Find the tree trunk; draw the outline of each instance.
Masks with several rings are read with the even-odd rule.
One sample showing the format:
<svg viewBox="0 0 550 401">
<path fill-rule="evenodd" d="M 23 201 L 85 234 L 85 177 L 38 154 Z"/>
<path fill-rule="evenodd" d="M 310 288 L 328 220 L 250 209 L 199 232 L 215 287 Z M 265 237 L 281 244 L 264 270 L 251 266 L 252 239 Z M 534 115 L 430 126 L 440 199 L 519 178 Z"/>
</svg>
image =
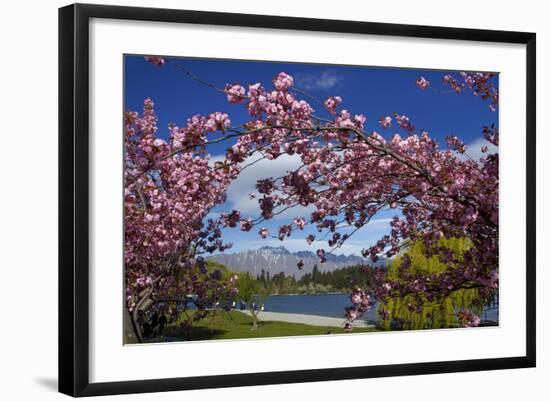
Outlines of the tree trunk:
<svg viewBox="0 0 550 401">
<path fill-rule="evenodd" d="M 131 315 L 131 320 L 137 340 L 140 344 L 144 342 L 143 336 L 138 321 L 139 311 L 143 309 L 146 310 L 151 306 L 152 302 L 150 302 L 150 296 L 153 292 L 152 288 L 145 290 L 140 294 L 140 298 L 141 297 L 135 306 L 133 311 Z"/>
<path fill-rule="evenodd" d="M 250 309 L 251 314 L 253 321 L 251 330 L 254 331 L 258 329 L 258 316 L 257 318 L 258 311 L 256 311 L 252 309 Z"/>
<path fill-rule="evenodd" d="M 129 312 L 126 306 L 124 307 L 123 330 L 124 344 L 128 344 L 143 343 L 143 336 L 138 321 L 138 315 L 140 310 L 145 311 L 151 307 L 152 303 L 150 297 L 153 292 L 153 285 L 159 281 L 162 277 L 162 275 L 160 275 L 153 280 L 151 287 L 145 289 L 139 294 L 137 302 L 132 313 Z"/>
<path fill-rule="evenodd" d="M 130 313 L 126 307 L 124 307 L 124 318 L 123 325 L 124 331 L 123 336 L 124 340 L 124 344 L 135 344 L 139 343 L 139 336 L 137 331 L 137 327 L 136 327 L 134 322 Z"/>
</svg>

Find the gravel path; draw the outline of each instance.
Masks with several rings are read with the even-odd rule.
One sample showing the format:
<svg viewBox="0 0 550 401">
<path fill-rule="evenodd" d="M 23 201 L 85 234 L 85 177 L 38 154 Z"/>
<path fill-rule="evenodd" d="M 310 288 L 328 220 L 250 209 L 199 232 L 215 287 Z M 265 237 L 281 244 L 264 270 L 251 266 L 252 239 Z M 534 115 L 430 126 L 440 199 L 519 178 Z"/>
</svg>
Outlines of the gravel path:
<svg viewBox="0 0 550 401">
<path fill-rule="evenodd" d="M 278 321 L 292 323 L 298 323 L 316 326 L 339 327 L 343 327 L 345 319 L 341 318 L 327 317 L 322 316 L 299 314 L 283 313 L 260 311 L 257 318 L 261 321 Z M 374 325 L 369 324 L 364 321 L 358 320 L 353 323 L 354 327 L 374 327 Z M 246 310 L 239 310 L 239 312 L 250 315 L 250 312 Z"/>
</svg>

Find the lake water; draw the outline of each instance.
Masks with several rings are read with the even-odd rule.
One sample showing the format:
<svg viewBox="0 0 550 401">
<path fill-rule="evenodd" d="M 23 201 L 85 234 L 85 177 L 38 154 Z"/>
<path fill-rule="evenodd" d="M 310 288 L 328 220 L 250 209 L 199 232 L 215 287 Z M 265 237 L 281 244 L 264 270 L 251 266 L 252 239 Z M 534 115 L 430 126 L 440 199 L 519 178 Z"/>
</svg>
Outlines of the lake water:
<svg viewBox="0 0 550 401">
<path fill-rule="evenodd" d="M 317 295 L 274 295 L 267 297 L 264 301 L 265 311 L 287 313 L 291 313 L 312 315 L 344 318 L 344 308 L 350 305 L 349 294 L 321 294 Z M 498 321 L 498 307 L 494 308 L 487 308 L 481 316 L 482 320 L 487 320 Z M 377 309 L 375 305 L 362 319 L 370 323 L 374 323 L 377 319 Z"/>
</svg>

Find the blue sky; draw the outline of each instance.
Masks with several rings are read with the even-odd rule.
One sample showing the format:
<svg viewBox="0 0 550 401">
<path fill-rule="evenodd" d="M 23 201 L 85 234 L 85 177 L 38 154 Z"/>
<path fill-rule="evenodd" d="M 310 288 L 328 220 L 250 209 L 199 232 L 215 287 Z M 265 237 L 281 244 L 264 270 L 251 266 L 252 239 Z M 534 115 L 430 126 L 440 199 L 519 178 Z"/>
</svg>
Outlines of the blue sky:
<svg viewBox="0 0 550 401">
<path fill-rule="evenodd" d="M 474 96 L 468 91 L 462 94 L 442 93 L 431 90 L 422 91 L 415 86 L 415 80 L 422 75 L 432 83 L 432 87 L 445 89 L 441 83 L 442 76 L 449 71 L 441 71 L 371 67 L 227 60 L 178 58 L 177 61 L 202 79 L 219 87 L 236 82 L 243 84 L 261 82 L 267 88 L 272 88 L 271 79 L 282 70 L 295 77 L 295 85 L 322 100 L 331 95 L 337 95 L 343 98 L 343 107 L 357 114 L 362 113 L 367 117 L 366 130 L 374 130 L 388 137 L 398 130 L 392 129 L 382 131 L 377 123 L 381 115 L 391 115 L 395 112 L 409 116 L 417 129 L 424 129 L 442 143 L 448 134 L 456 135 L 468 144 L 472 144 L 470 153 L 473 157 L 482 144 L 486 144 L 481 135 L 482 126 L 498 122 L 498 114 L 489 110 L 487 103 Z M 179 70 L 169 65 L 159 68 L 145 61 L 142 56 L 125 56 L 125 109 L 141 112 L 144 98 L 150 97 L 154 100 L 159 120 L 159 135 L 165 139 L 168 135 L 167 127 L 170 122 L 184 127 L 187 118 L 195 114 L 208 114 L 215 111 L 222 111 L 228 113 L 234 126 L 250 119 L 243 105 L 229 105 L 224 95 L 189 78 Z M 252 191 L 255 180 L 261 176 L 275 176 L 298 165 L 296 159 L 286 157 L 276 161 L 263 161 L 257 164 L 233 184 L 229 190 L 227 202 L 213 210 L 214 214 L 222 210 L 237 208 L 250 217 L 258 216 L 257 205 L 249 200 L 247 194 Z M 283 245 L 292 251 L 309 249 L 313 251 L 322 246 L 329 249 L 324 242 L 317 242 L 309 247 L 303 239 L 310 231 L 297 232 L 290 240 L 260 239 L 256 229 L 246 234 L 237 229 L 225 229 L 224 240 L 235 244 L 228 253 L 267 245 L 276 246 Z M 334 253 L 358 254 L 360 250 L 372 244 L 389 230 L 389 220 L 397 211 L 384 211 L 368 226 L 356 234 L 340 249 Z M 296 215 L 306 215 L 308 210 L 293 209 L 264 225 L 274 233 L 278 226 L 287 222 Z M 213 156 L 222 155 L 232 143 L 220 143 L 208 148 Z M 321 116 L 323 112 L 320 106 L 312 102 L 312 106 Z"/>
</svg>

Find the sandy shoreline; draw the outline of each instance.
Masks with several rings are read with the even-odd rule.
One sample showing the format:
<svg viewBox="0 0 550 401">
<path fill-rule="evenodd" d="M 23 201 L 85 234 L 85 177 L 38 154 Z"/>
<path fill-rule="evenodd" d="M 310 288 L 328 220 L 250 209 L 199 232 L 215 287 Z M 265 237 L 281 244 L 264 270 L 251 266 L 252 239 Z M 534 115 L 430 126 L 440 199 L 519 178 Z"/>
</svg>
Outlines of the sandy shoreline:
<svg viewBox="0 0 550 401">
<path fill-rule="evenodd" d="M 277 321 L 291 323 L 298 323 L 316 326 L 339 327 L 343 327 L 344 325 L 345 319 L 341 318 L 328 317 L 312 315 L 298 314 L 285 313 L 261 311 L 258 315 L 258 319 L 261 321 Z M 359 320 L 353 323 L 354 327 L 366 328 L 375 326 Z M 238 310 L 239 312 L 244 313 L 250 316 L 250 312 L 246 310 Z"/>
</svg>

